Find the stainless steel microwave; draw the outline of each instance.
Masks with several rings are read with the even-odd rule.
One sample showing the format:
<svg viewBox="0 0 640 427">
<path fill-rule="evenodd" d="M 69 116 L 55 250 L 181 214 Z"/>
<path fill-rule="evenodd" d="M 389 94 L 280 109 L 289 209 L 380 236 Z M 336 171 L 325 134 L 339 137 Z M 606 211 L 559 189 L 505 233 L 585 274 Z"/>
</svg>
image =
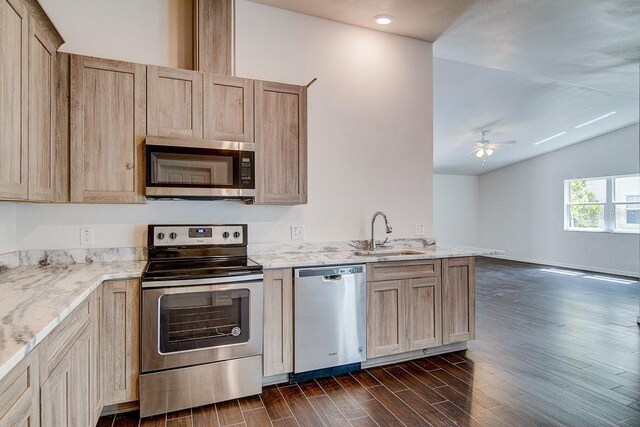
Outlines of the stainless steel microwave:
<svg viewBox="0 0 640 427">
<path fill-rule="evenodd" d="M 158 137 L 146 137 L 146 196 L 151 199 L 236 199 L 251 200 L 255 195 L 255 151 L 254 144 L 230 141 L 198 140 Z"/>
</svg>

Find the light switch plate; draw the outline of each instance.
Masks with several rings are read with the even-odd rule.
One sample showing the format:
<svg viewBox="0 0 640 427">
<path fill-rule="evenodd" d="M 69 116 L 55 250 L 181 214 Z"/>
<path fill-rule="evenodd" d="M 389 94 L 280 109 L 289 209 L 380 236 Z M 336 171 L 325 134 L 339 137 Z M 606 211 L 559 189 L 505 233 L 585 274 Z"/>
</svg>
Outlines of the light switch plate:
<svg viewBox="0 0 640 427">
<path fill-rule="evenodd" d="M 425 234 L 425 224 L 420 223 L 416 223 L 414 226 L 414 232 L 415 236 L 424 236 Z"/>
<path fill-rule="evenodd" d="M 305 236 L 305 229 L 304 225 L 293 225 L 295 226 L 291 226 L 291 239 L 294 240 L 303 240 Z"/>
<path fill-rule="evenodd" d="M 82 246 L 86 246 L 93 245 L 93 229 L 91 228 L 81 228 L 80 231 L 80 245 Z"/>
</svg>

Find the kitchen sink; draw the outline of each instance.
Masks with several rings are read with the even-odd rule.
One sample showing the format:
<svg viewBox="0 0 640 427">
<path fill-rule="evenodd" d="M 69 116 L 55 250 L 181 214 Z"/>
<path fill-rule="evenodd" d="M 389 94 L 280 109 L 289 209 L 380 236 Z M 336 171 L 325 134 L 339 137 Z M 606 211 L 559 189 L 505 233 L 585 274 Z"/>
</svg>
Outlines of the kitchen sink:
<svg viewBox="0 0 640 427">
<path fill-rule="evenodd" d="M 369 250 L 355 251 L 354 254 L 358 256 L 401 256 L 422 255 L 426 253 L 422 251 L 413 250 L 405 249 L 407 250 L 393 249 L 389 249 L 387 250 L 381 249 L 379 250 L 375 250 L 371 251 Z"/>
</svg>

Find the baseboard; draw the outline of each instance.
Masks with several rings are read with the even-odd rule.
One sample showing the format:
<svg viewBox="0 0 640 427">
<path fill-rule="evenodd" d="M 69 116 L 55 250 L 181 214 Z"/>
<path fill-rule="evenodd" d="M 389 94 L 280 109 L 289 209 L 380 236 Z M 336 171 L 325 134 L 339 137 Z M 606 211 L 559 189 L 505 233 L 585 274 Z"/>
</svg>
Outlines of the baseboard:
<svg viewBox="0 0 640 427">
<path fill-rule="evenodd" d="M 523 257 L 518 257 L 503 255 L 491 255 L 490 258 L 495 258 L 528 263 L 542 265 L 572 269 L 577 270 L 607 274 L 632 278 L 637 279 L 640 277 L 640 273 L 620 270 L 598 268 L 598 267 L 580 265 L 563 263 L 541 260 L 532 259 Z"/>
<path fill-rule="evenodd" d="M 420 358 L 453 352 L 467 349 L 467 342 L 460 342 L 431 348 L 403 353 L 369 359 L 361 364 L 362 368 L 368 368 L 403 362 Z"/>
</svg>

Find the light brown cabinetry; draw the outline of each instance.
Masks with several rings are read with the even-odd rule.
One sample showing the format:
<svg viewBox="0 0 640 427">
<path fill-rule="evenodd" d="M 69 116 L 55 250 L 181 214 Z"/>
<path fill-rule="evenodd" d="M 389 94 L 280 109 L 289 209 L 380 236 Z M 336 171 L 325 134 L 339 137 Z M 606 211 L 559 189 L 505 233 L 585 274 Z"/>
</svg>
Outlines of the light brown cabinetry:
<svg viewBox="0 0 640 427">
<path fill-rule="evenodd" d="M 248 142 L 253 142 L 254 113 L 253 106 L 254 84 L 252 80 L 229 76 L 208 73 L 203 75 L 204 93 L 204 138 L 209 139 Z"/>
<path fill-rule="evenodd" d="M 70 80 L 70 177 L 71 202 L 110 203 L 144 203 L 144 150 L 143 143 L 146 132 L 146 66 L 138 64 L 73 55 L 71 59 Z"/>
<path fill-rule="evenodd" d="M 441 324 L 441 301 L 440 260 L 432 261 L 411 261 L 367 264 L 367 358 L 384 356 L 442 345 Z"/>
<path fill-rule="evenodd" d="M 442 260 L 442 287 L 443 299 L 442 304 L 443 334 L 443 344 L 447 344 L 475 339 L 475 260 L 472 256 L 467 258 L 451 258 Z"/>
<path fill-rule="evenodd" d="M 55 88 L 54 76 L 56 52 L 57 48 L 56 44 L 49 36 L 41 23 L 31 19 L 29 27 L 29 114 L 28 118 L 29 183 L 29 200 L 36 201 L 52 201 L 54 189 L 54 140 L 54 122 Z"/>
<path fill-rule="evenodd" d="M 93 349 L 93 340 L 92 327 L 86 327 L 41 386 L 41 426 L 46 427 L 61 427 L 72 426 L 89 427 L 94 426 L 98 415 L 94 414 L 91 390 L 93 386 L 91 370 L 93 364 L 92 360 L 95 356 Z"/>
<path fill-rule="evenodd" d="M 260 81 L 255 81 L 255 112 L 256 176 L 256 193 L 255 202 L 263 204 L 305 204 L 307 200 L 307 98 L 306 87 Z"/>
<path fill-rule="evenodd" d="M 25 426 L 36 427 L 40 425 L 39 406 L 39 375 L 37 351 L 33 349 L 19 364 L 0 381 L 0 426 Z"/>
<path fill-rule="evenodd" d="M 202 90 L 202 73 L 192 71 L 153 66 L 147 66 L 147 131 L 149 135 L 172 137 L 203 138 Z"/>
<path fill-rule="evenodd" d="M 138 280 L 106 281 L 102 286 L 102 294 L 103 302 L 101 328 L 101 358 L 103 401 L 104 406 L 119 404 L 138 400 L 139 350 L 139 339 L 140 285 Z"/>
<path fill-rule="evenodd" d="M 28 105 L 28 43 L 29 39 L 28 10 L 25 4 L 20 0 L 0 0 L 0 159 L 0 199 L 26 199 L 28 195 Z"/>
<path fill-rule="evenodd" d="M 53 197 L 53 105 L 55 101 L 55 92 L 53 84 L 55 53 L 62 41 L 36 0 L 0 0 L 0 199 L 42 201 L 51 201 Z"/>
<path fill-rule="evenodd" d="M 233 10 L 233 0 L 194 0 L 193 4 L 194 16 L 194 50 L 193 54 L 194 60 L 194 69 L 201 71 L 230 75 L 232 70 Z"/>
<path fill-rule="evenodd" d="M 292 269 L 264 270 L 264 281 L 263 290 L 264 294 L 263 357 L 263 376 L 269 376 L 287 373 L 293 371 L 293 276 Z"/>
</svg>

